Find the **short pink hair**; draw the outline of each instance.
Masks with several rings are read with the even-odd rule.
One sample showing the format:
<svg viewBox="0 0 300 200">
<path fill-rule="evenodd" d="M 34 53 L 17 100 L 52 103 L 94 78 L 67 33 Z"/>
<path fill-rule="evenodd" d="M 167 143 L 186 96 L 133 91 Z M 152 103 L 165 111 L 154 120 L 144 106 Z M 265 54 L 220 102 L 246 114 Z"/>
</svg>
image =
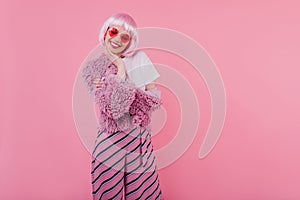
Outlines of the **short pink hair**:
<svg viewBox="0 0 300 200">
<path fill-rule="evenodd" d="M 123 13 L 117 13 L 108 18 L 104 23 L 100 30 L 99 37 L 98 39 L 101 45 L 104 47 L 105 45 L 104 37 L 108 28 L 111 26 L 124 26 L 125 30 L 131 35 L 131 39 L 130 42 L 127 47 L 122 54 L 122 55 L 126 56 L 130 56 L 134 54 L 136 52 L 134 51 L 137 46 L 138 40 L 138 34 L 136 22 L 134 20 L 129 14 Z"/>
</svg>

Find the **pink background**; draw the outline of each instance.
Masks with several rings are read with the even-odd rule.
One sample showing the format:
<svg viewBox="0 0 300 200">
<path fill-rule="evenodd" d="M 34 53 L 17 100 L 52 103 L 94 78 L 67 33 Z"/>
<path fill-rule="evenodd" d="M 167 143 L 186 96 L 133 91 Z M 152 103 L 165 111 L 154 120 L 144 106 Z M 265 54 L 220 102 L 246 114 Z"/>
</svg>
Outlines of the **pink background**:
<svg viewBox="0 0 300 200">
<path fill-rule="evenodd" d="M 200 99 L 201 119 L 198 133 L 193 143 L 183 156 L 170 166 L 159 170 L 159 174 L 164 195 L 167 200 L 196 199 L 218 200 L 223 199 L 257 199 L 300 199 L 300 147 L 299 143 L 300 137 L 299 54 L 300 49 L 299 4 L 291 1 L 209 1 L 169 1 L 153 0 L 148 2 L 135 0 L 129 1 L 69 1 L 27 1 L 1 1 L 0 11 L 1 29 L 1 72 L 0 86 L 1 92 L 0 179 L 0 200 L 31 199 L 91 199 L 90 156 L 77 134 L 72 111 L 72 89 L 81 63 L 92 49 L 98 44 L 98 30 L 109 16 L 118 12 L 127 12 L 134 17 L 139 27 L 155 26 L 177 30 L 191 37 L 204 47 L 216 63 L 221 74 L 226 89 L 227 105 L 226 119 L 220 139 L 214 149 L 206 158 L 198 160 L 198 152 L 208 127 L 210 116 L 210 98 L 201 78 L 189 73 L 189 69 L 179 67 L 164 54 L 155 53 L 149 54 L 152 61 L 163 63 L 173 66 L 188 78 L 197 91 Z M 169 117 L 166 122 L 166 128 L 153 138 L 154 147 L 159 148 L 169 141 L 175 133 L 164 131 L 174 129 L 173 125 L 178 123 L 178 105 L 170 103 L 165 108 Z"/>
</svg>

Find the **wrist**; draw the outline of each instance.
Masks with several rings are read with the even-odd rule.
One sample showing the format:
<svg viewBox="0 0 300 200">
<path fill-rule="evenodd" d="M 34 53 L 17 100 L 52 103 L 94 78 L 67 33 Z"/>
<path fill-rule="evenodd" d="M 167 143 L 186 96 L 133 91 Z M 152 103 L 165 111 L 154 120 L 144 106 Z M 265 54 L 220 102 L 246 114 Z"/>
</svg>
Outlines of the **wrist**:
<svg viewBox="0 0 300 200">
<path fill-rule="evenodd" d="M 117 74 L 122 80 L 125 80 L 126 78 L 126 72 L 122 71 L 119 70 Z"/>
<path fill-rule="evenodd" d="M 118 57 L 119 58 L 116 58 L 112 61 L 114 65 L 115 64 L 117 66 L 123 65 L 124 64 L 122 59 Z"/>
</svg>

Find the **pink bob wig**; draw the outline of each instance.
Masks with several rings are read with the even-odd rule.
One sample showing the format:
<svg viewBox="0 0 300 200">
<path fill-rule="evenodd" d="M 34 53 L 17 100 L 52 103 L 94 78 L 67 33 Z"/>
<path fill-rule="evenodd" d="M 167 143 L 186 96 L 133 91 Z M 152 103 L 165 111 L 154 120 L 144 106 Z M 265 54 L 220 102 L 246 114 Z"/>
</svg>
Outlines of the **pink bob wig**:
<svg viewBox="0 0 300 200">
<path fill-rule="evenodd" d="M 104 23 L 100 30 L 99 37 L 98 39 L 100 43 L 104 48 L 105 44 L 105 40 L 104 39 L 107 31 L 110 26 L 124 26 L 125 30 L 129 33 L 131 37 L 130 42 L 127 47 L 122 53 L 123 56 L 132 56 L 135 52 L 135 48 L 137 47 L 138 39 L 138 34 L 136 22 L 134 20 L 131 16 L 125 13 L 117 13 L 108 18 Z"/>
</svg>

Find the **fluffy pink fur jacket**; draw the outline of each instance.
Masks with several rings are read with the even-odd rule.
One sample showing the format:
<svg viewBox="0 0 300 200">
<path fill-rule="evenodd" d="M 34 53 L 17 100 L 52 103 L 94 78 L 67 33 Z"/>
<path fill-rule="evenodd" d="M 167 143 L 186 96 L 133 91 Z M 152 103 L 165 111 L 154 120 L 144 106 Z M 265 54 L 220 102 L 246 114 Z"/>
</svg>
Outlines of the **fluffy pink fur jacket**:
<svg viewBox="0 0 300 200">
<path fill-rule="evenodd" d="M 126 131 L 134 126 L 138 125 L 145 128 L 150 131 L 151 113 L 162 105 L 162 100 L 160 97 L 160 91 L 156 88 L 146 91 L 136 87 L 136 85 L 129 79 L 127 74 L 126 80 L 122 80 L 117 74 L 118 70 L 116 66 L 110 61 L 103 52 L 100 56 L 87 62 L 84 66 L 81 72 L 84 82 L 89 93 L 100 109 L 99 128 L 101 132 L 106 129 L 109 134 L 118 131 Z M 101 89 L 97 89 L 93 81 L 96 77 L 101 79 Z"/>
</svg>

